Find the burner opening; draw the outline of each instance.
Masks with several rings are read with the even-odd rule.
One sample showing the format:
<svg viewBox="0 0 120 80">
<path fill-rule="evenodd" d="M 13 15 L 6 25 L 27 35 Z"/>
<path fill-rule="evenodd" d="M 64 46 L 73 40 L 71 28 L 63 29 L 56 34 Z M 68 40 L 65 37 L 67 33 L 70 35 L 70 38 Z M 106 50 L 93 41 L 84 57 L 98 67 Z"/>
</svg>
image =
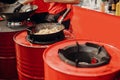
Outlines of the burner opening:
<svg viewBox="0 0 120 80">
<path fill-rule="evenodd" d="M 77 67 L 96 67 L 104 65 L 109 63 L 110 59 L 110 56 L 104 47 L 105 46 L 96 45 L 98 44 L 90 43 L 88 42 L 84 44 L 79 44 L 77 41 L 75 45 L 73 45 L 67 46 L 62 49 L 59 49 L 58 51 L 60 59 L 69 64 Z"/>
</svg>

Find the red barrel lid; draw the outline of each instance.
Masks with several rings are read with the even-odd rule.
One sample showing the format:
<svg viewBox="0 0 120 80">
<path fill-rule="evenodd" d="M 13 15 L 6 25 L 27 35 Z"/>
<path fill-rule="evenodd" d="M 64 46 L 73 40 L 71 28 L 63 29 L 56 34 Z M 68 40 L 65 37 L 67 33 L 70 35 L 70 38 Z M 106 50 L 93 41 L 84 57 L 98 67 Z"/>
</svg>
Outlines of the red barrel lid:
<svg viewBox="0 0 120 80">
<path fill-rule="evenodd" d="M 118 63 L 120 60 L 120 50 L 115 47 L 111 45 L 100 42 L 90 41 L 85 41 L 78 39 L 74 40 L 68 40 L 64 41 L 54 44 L 45 50 L 43 56 L 44 61 L 48 66 L 57 71 L 65 74 L 79 76 L 92 76 L 90 77 L 97 76 L 101 76 L 113 73 L 119 71 L 120 67 Z M 80 68 L 73 66 L 70 65 L 65 63 L 65 62 L 60 59 L 58 52 L 58 50 L 64 48 L 65 46 L 72 45 L 76 44 L 76 40 L 79 44 L 85 44 L 87 42 L 93 43 L 101 45 L 104 45 L 105 48 L 111 57 L 111 58 L 108 64 L 105 65 L 92 68 Z"/>
<path fill-rule="evenodd" d="M 27 47 L 38 48 L 46 48 L 52 44 L 47 45 L 47 44 L 44 45 L 40 44 L 36 44 L 30 43 L 27 39 L 27 31 L 20 31 L 22 32 L 17 32 L 19 33 L 15 34 L 13 38 L 15 42 L 16 43 L 23 46 Z M 73 36 L 70 32 L 65 30 L 64 32 L 65 36 L 65 39 L 63 40 L 72 39 L 73 37 Z"/>
</svg>

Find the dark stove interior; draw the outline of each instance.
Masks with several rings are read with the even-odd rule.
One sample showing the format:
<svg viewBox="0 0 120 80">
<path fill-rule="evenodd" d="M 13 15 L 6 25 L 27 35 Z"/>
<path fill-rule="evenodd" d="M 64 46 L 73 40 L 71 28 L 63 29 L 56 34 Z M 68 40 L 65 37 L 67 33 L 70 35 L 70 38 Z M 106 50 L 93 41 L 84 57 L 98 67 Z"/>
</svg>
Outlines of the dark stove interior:
<svg viewBox="0 0 120 80">
<path fill-rule="evenodd" d="M 110 59 L 110 55 L 109 54 L 104 47 L 105 46 L 103 46 L 96 44 L 87 42 L 84 44 L 79 44 L 77 41 L 75 45 L 71 45 L 67 46 L 62 49 L 59 49 L 58 51 L 60 59 L 69 64 L 74 66 L 83 68 L 88 67 L 88 68 L 91 67 L 97 67 L 102 66 L 109 63 Z"/>
</svg>

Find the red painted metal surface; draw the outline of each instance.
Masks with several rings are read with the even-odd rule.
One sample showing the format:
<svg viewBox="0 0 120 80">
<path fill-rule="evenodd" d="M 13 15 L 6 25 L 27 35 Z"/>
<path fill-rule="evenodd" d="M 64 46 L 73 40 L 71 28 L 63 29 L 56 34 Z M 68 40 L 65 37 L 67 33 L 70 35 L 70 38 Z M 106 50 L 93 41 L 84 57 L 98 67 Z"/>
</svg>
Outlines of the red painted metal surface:
<svg viewBox="0 0 120 80">
<path fill-rule="evenodd" d="M 27 27 L 30 27 L 26 25 L 28 24 L 21 26 L 8 27 L 8 21 L 4 20 L 3 20 L 1 21 L 0 22 L 0 80 L 5 80 L 3 79 L 8 80 L 13 80 L 18 78 L 17 72 L 16 61 L 16 55 L 15 48 L 14 44 L 13 37 L 17 32 L 25 30 Z"/>
<path fill-rule="evenodd" d="M 17 75 L 16 62 L 15 48 L 14 45 L 13 37 L 16 32 L 0 32 L 0 79 L 17 79 Z"/>
<path fill-rule="evenodd" d="M 26 39 L 27 35 L 27 32 L 25 31 L 18 33 L 14 36 L 14 38 L 16 49 L 17 63 L 17 67 L 19 78 L 19 80 L 43 80 L 44 78 L 44 70 L 43 61 L 43 57 L 42 59 L 43 51 L 50 45 L 44 45 L 32 44 Z M 69 35 L 66 31 L 67 36 Z"/>
<path fill-rule="evenodd" d="M 120 50 L 120 38 L 118 37 L 120 33 L 120 17 L 118 16 L 116 16 L 104 13 L 91 10 L 83 8 L 76 6 L 74 6 L 73 9 L 73 15 L 71 21 L 72 26 L 74 34 L 76 37 L 77 38 L 85 40 L 88 40 L 99 41 L 113 45 L 119 48 Z"/>
<path fill-rule="evenodd" d="M 115 79 L 119 73 L 120 67 L 119 63 L 118 63 L 120 60 L 120 50 L 115 47 L 111 45 L 99 42 L 91 41 L 85 41 L 78 39 L 76 40 L 73 40 L 63 41 L 55 44 L 46 49 L 43 54 L 44 63 L 45 73 L 45 80 L 115 80 Z M 100 45 L 104 45 L 104 46 L 108 52 L 111 57 L 111 59 L 108 65 L 107 63 L 106 65 L 93 68 L 77 68 L 73 66 L 67 64 L 61 60 L 58 56 L 58 49 L 61 49 L 65 47 L 66 46 L 72 45 L 76 44 L 76 41 L 78 41 L 80 45 L 81 44 L 86 42 L 90 42 L 95 43 Z"/>
</svg>

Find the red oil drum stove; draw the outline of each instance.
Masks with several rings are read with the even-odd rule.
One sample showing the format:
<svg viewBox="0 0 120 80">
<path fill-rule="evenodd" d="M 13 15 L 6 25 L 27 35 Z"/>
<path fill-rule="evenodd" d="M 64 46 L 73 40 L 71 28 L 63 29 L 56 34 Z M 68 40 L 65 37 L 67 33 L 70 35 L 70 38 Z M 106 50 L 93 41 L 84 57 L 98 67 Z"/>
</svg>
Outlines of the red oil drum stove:
<svg viewBox="0 0 120 80">
<path fill-rule="evenodd" d="M 24 30 L 28 27 L 24 26 L 20 25 L 21 26 L 17 25 L 17 26 L 15 25 L 11 27 L 10 27 L 12 25 L 9 25 L 9 27 L 8 26 L 8 21 L 3 20 L 1 21 L 0 22 L 0 79 L 7 79 L 11 80 L 10 79 L 14 80 L 12 79 L 17 79 L 18 76 L 17 75 L 16 60 L 16 54 L 14 44 L 13 38 L 14 34 L 15 34 L 20 31 Z M 17 22 L 13 23 L 16 24 L 16 23 Z"/>
<path fill-rule="evenodd" d="M 31 26 L 32 26 L 31 22 L 27 20 L 30 16 L 33 12 L 34 13 L 37 8 L 37 6 L 33 5 L 31 11 L 30 8 L 27 6 L 23 6 L 25 7 L 21 8 L 20 12 L 14 13 L 13 12 L 15 8 L 18 5 L 16 4 L 14 5 L 1 5 L 0 10 L 0 80 L 16 80 L 18 78 L 16 64 L 16 56 L 14 44 L 13 38 L 14 34 L 15 34 L 20 31 L 24 30 Z M 30 11 L 27 11 L 28 10 Z"/>
<path fill-rule="evenodd" d="M 44 80 L 44 71 L 43 60 L 42 55 L 43 57 L 43 51 L 48 47 L 50 47 L 48 46 L 52 44 L 50 44 L 46 45 L 48 44 L 37 44 L 37 40 L 35 43 L 31 43 L 31 41 L 29 39 L 29 35 L 28 33 L 30 32 L 26 31 L 24 31 L 17 33 L 14 37 L 15 44 L 16 48 L 17 62 L 17 67 L 19 78 L 19 80 Z M 66 36 L 64 40 L 69 39 L 73 38 L 70 36 L 72 36 L 70 32 L 70 34 L 67 32 L 65 32 L 65 36 Z M 38 36 L 37 37 L 38 39 Z"/>
<path fill-rule="evenodd" d="M 120 50 L 115 47 L 111 45 L 99 42 L 91 41 L 85 41 L 77 39 L 75 40 L 70 40 L 59 42 L 55 44 L 54 44 L 45 50 L 43 54 L 44 63 L 45 75 L 45 80 L 119 80 L 115 78 L 118 78 L 120 67 L 119 63 L 120 61 Z"/>
</svg>

